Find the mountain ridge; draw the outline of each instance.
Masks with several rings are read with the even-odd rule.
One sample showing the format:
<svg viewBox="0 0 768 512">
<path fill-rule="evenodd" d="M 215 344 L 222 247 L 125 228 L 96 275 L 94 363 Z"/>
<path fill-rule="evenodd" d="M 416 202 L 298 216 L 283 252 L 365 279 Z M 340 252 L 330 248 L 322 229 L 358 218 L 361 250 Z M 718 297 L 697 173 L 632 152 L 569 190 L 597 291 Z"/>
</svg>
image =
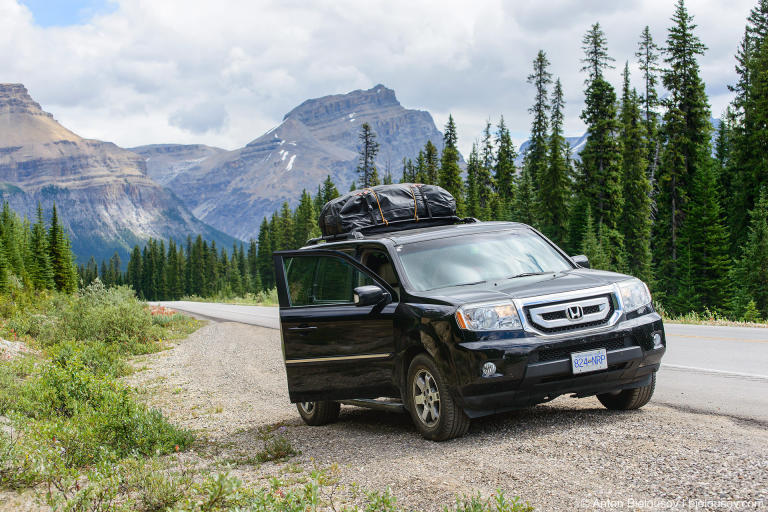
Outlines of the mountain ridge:
<svg viewBox="0 0 768 512">
<path fill-rule="evenodd" d="M 20 214 L 33 218 L 38 201 L 47 212 L 56 201 L 62 223 L 70 235 L 73 249 L 81 262 L 92 255 L 98 258 L 107 258 L 116 250 L 124 257 L 132 246 L 151 237 L 166 238 L 200 234 L 208 238 L 229 244 L 235 239 L 197 220 L 174 194 L 157 184 L 148 176 L 145 159 L 139 155 L 109 142 L 83 138 L 61 125 L 30 96 L 23 84 L 0 84 L 0 200 L 9 202 L 10 206 Z"/>
<path fill-rule="evenodd" d="M 442 149 L 442 134 L 437 128 L 429 112 L 404 108 L 399 102 L 393 90 L 379 84 L 370 89 L 309 99 L 287 112 L 280 124 L 238 149 L 218 152 L 188 166 L 180 158 L 175 164 L 169 161 L 166 168 L 152 170 L 158 181 L 171 187 L 196 216 L 215 227 L 241 239 L 256 237 L 263 217 L 271 214 L 285 201 L 295 204 L 303 188 L 312 192 L 329 174 L 340 190 L 347 190 L 355 177 L 359 142 L 358 137 L 362 123 L 369 122 L 381 147 L 376 162 L 381 177 L 388 169 L 395 177 L 399 176 L 403 157 L 414 158 L 429 140 Z M 152 156 L 142 147 L 133 149 L 150 158 L 148 163 L 151 168 Z M 173 172 L 183 167 L 181 172 Z"/>
</svg>

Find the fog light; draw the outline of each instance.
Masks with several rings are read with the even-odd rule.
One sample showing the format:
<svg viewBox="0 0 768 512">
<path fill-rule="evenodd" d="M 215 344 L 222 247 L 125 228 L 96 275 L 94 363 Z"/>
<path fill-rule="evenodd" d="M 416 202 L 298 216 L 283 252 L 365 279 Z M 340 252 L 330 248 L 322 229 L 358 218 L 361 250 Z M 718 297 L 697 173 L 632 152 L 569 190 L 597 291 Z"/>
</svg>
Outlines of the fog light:
<svg viewBox="0 0 768 512">
<path fill-rule="evenodd" d="M 482 371 L 483 377 L 489 377 L 495 374 L 496 372 L 496 366 L 494 363 L 490 362 L 486 362 L 482 367 Z"/>
<path fill-rule="evenodd" d="M 653 337 L 654 349 L 657 349 L 662 347 L 662 339 L 661 334 L 657 332 L 653 334 Z"/>
</svg>

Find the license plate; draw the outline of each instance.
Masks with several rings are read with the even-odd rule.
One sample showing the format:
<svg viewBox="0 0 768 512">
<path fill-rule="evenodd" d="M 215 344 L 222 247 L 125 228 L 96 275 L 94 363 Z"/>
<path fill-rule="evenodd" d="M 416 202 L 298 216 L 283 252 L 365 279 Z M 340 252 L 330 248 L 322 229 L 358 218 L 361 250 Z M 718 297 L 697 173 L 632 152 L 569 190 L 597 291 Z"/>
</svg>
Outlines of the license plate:
<svg viewBox="0 0 768 512">
<path fill-rule="evenodd" d="M 577 374 L 590 372 L 605 369 L 607 369 L 607 359 L 606 350 L 602 348 L 594 350 L 575 353 L 571 353 L 572 368 L 573 374 Z"/>
</svg>

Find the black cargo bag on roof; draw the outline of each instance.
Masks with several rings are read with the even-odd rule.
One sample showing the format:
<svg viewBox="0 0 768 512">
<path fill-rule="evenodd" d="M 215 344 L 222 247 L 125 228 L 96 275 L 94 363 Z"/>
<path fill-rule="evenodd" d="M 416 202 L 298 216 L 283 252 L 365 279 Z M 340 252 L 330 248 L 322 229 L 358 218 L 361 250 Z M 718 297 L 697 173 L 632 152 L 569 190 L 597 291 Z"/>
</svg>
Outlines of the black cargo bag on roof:
<svg viewBox="0 0 768 512">
<path fill-rule="evenodd" d="M 376 231 L 390 229 L 395 230 L 405 225 L 422 222 L 428 223 L 433 220 L 454 218 L 456 214 L 456 203 L 454 197 L 443 188 L 433 185 L 413 184 L 405 184 L 380 185 L 369 188 L 352 191 L 325 204 L 318 219 L 318 223 L 323 236 L 337 235 L 367 228 L 377 228 Z"/>
</svg>

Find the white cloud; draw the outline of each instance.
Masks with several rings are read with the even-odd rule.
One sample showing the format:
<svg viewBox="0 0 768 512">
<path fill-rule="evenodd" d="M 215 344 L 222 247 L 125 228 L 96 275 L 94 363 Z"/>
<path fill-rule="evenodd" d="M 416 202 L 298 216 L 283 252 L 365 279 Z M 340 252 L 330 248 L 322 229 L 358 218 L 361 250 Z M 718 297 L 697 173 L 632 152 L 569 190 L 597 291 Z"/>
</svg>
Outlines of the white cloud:
<svg viewBox="0 0 768 512">
<path fill-rule="evenodd" d="M 634 0 L 622 2 L 550 0 L 506 2 L 502 0 L 413 2 L 402 0 L 375 3 L 346 0 L 268 2 L 245 0 L 120 0 L 115 12 L 94 17 L 83 25 L 49 28 L 36 27 L 29 11 L 16 0 L 0 0 L 0 65 L 2 82 L 23 82 L 38 101 L 60 121 L 83 136 L 111 140 L 124 146 L 163 142 L 200 142 L 234 148 L 246 143 L 281 121 L 282 115 L 307 98 L 384 84 L 395 89 L 403 106 L 431 110 L 441 128 L 451 111 L 458 123 L 461 148 L 466 153 L 489 117 L 495 123 L 503 113 L 518 143 L 525 138 L 530 122 L 527 110 L 534 93 L 525 81 L 538 48 L 545 49 L 552 63 L 551 72 L 562 79 L 567 101 L 566 126 L 568 134 L 580 134 L 584 127 L 578 117 L 582 101 L 583 75 L 579 72 L 582 34 L 597 20 L 604 27 L 617 68 L 609 75 L 617 86 L 623 61 L 632 60 L 641 28 L 649 24 L 657 42 L 663 43 L 673 8 L 669 0 Z M 726 10 L 718 0 L 690 0 L 687 5 L 699 26 L 697 33 L 710 48 L 701 65 L 716 116 L 731 98 L 725 86 L 733 81 L 733 55 L 741 38 L 746 16 L 757 0 L 732 0 Z"/>
</svg>

